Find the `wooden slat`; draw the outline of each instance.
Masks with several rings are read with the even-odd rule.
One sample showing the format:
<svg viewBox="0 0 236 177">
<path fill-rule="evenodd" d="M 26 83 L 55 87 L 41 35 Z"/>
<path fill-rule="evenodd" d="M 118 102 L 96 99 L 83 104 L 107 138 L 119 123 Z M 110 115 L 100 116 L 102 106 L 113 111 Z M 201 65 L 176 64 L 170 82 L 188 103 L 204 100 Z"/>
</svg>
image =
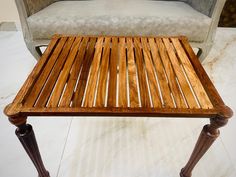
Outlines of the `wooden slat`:
<svg viewBox="0 0 236 177">
<path fill-rule="evenodd" d="M 193 67 L 180 43 L 178 39 L 174 38 L 171 38 L 171 42 L 172 41 L 176 51 L 183 66 L 185 70 L 189 80 L 198 99 L 200 106 L 205 109 L 209 108 L 213 108 L 213 107 L 202 85 Z"/>
<path fill-rule="evenodd" d="M 177 57 L 176 56 L 172 46 L 168 38 L 163 38 L 163 41 L 169 56 L 171 62 L 173 66 L 173 68 L 177 77 L 183 93 L 187 102 L 189 107 L 192 108 L 198 108 L 198 105 L 196 99 L 195 99 L 193 94 L 190 88 L 190 86 L 187 81 L 182 69 L 181 68 L 180 64 Z"/>
<path fill-rule="evenodd" d="M 86 49 L 86 53 L 85 58 L 83 58 L 84 61 L 80 76 L 76 90 L 74 95 L 73 102 L 72 106 L 75 107 L 81 106 L 85 90 L 88 77 L 89 73 L 89 71 L 90 67 L 93 60 L 95 48 L 95 46 L 97 38 L 90 38 L 89 45 L 88 43 L 88 48 Z"/>
<path fill-rule="evenodd" d="M 71 49 L 71 51 L 69 55 L 67 60 L 66 61 L 64 66 L 58 79 L 59 82 L 57 82 L 54 89 L 51 97 L 48 104 L 48 107 L 55 107 L 57 106 L 61 96 L 63 90 L 67 80 L 73 63 L 75 58 L 78 51 L 79 46 L 82 39 L 82 37 L 77 37 Z"/>
<path fill-rule="evenodd" d="M 156 38 L 156 43 L 159 50 L 159 51 L 163 65 L 165 69 L 165 72 L 167 76 L 172 93 L 175 100 L 175 101 L 177 108 L 185 108 L 187 107 L 184 101 L 184 99 L 181 94 L 181 92 L 176 81 L 176 77 L 172 67 L 168 56 L 165 49 L 164 44 L 163 44 L 161 39 L 160 38 Z"/>
<path fill-rule="evenodd" d="M 181 42 L 183 45 L 183 47 L 187 52 L 189 56 L 189 59 L 193 66 L 199 78 L 200 79 L 203 86 L 209 96 L 210 99 L 213 104 L 213 106 L 225 105 L 224 102 L 220 96 L 218 92 L 211 81 L 206 72 L 201 64 L 199 60 L 195 54 L 188 41 L 186 38 L 182 38 L 181 41 Z"/>
<path fill-rule="evenodd" d="M 22 103 L 29 93 L 34 85 L 37 79 L 43 70 L 47 63 L 53 50 L 57 44 L 57 43 L 59 40 L 58 36 L 56 35 L 55 35 L 50 42 L 44 53 L 41 58 L 37 63 L 32 71 L 25 82 L 16 96 L 13 102 L 14 103 Z"/>
<path fill-rule="evenodd" d="M 101 38 L 98 38 L 95 52 L 93 60 L 91 65 L 90 76 L 89 81 L 88 79 L 88 84 L 86 93 L 84 103 L 84 107 L 92 107 L 94 102 L 95 95 L 95 91 L 97 82 L 99 67 L 100 67 L 100 63 L 102 52 L 103 42 L 104 38 L 103 37 L 99 37 Z"/>
<path fill-rule="evenodd" d="M 223 102 L 200 63 L 195 55 L 186 39 L 182 37 L 178 38 L 168 38 L 124 37 L 62 37 L 58 36 L 53 38 L 45 53 L 30 75 L 19 93 L 12 104 L 4 111 L 8 116 L 18 115 L 22 116 L 39 115 L 84 115 L 135 116 L 179 116 L 215 117 L 221 111 L 225 111 L 225 106 Z M 226 110 L 226 114 L 231 115 L 230 110 Z M 117 76 L 120 77 L 117 83 Z"/>
<path fill-rule="evenodd" d="M 117 37 L 113 37 L 112 40 L 111 56 L 110 63 L 110 73 L 108 89 L 108 101 L 107 106 L 110 107 L 116 107 L 116 96 L 117 78 L 117 73 L 118 55 L 118 39 Z"/>
<path fill-rule="evenodd" d="M 125 38 L 119 38 L 120 42 L 119 40 L 119 93 L 118 102 L 119 100 L 118 106 L 121 107 L 127 107 L 127 85 L 126 68 L 126 47 Z"/>
<path fill-rule="evenodd" d="M 168 80 L 166 79 L 164 70 L 163 65 L 160 58 L 156 45 L 154 38 L 149 38 L 149 43 L 153 59 L 153 62 L 156 69 L 157 76 L 159 81 L 160 87 L 162 94 L 164 105 L 164 107 L 171 108 L 175 107 L 171 96 L 171 92 L 168 84 Z"/>
<path fill-rule="evenodd" d="M 56 47 L 51 56 L 50 59 L 37 80 L 34 84 L 34 85 L 29 95 L 28 96 L 26 101 L 24 105 L 27 107 L 32 107 L 34 104 L 40 92 L 52 69 L 62 49 L 67 39 L 66 37 L 62 37 L 59 42 L 59 43 Z"/>
<path fill-rule="evenodd" d="M 157 81 L 155 77 L 155 72 L 151 57 L 151 56 L 148 43 L 147 40 L 148 39 L 143 37 L 142 36 L 141 41 L 143 48 L 143 52 L 145 63 L 148 79 L 151 94 L 152 104 L 153 102 L 153 107 L 162 107 L 161 99 L 160 96 Z"/>
<path fill-rule="evenodd" d="M 100 68 L 100 75 L 98 83 L 97 95 L 96 102 L 96 107 L 104 107 L 105 105 L 106 89 L 107 83 L 108 71 L 109 65 L 110 47 L 111 38 L 107 37 L 106 39 L 105 37 L 104 47 L 103 51 L 101 64 Z"/>
<path fill-rule="evenodd" d="M 64 48 L 63 49 L 54 66 L 51 72 L 49 78 L 48 76 L 48 80 L 43 88 L 38 100 L 37 101 L 35 105 L 37 107 L 44 107 L 46 104 L 52 91 L 55 84 L 61 71 L 62 67 L 63 67 L 66 60 L 67 60 L 67 56 L 68 56 L 72 45 L 75 39 L 75 37 L 72 37 L 67 40 L 67 41 Z M 60 81 L 61 80 L 57 81 L 60 82 Z"/>
<path fill-rule="evenodd" d="M 71 101 L 74 91 L 77 79 L 78 79 L 80 71 L 81 71 L 82 66 L 83 62 L 85 62 L 84 58 L 88 41 L 89 39 L 88 37 L 84 37 L 82 41 L 81 40 L 81 44 L 79 47 L 78 52 L 72 67 L 71 72 L 69 76 L 69 77 L 66 88 L 63 95 L 59 106 L 62 107 L 69 107 L 71 102 Z"/>
<path fill-rule="evenodd" d="M 137 73 L 136 66 L 134 58 L 134 54 L 133 43 L 132 38 L 127 38 L 127 54 L 128 66 L 128 70 L 129 88 L 130 106 L 131 107 L 137 107 L 141 106 L 139 104 L 138 92 L 137 87 L 137 79 L 136 75 Z"/>
<path fill-rule="evenodd" d="M 139 39 L 140 38 L 134 38 L 134 42 L 135 54 L 137 67 L 139 83 L 140 94 L 141 102 L 142 107 L 150 107 L 150 101 L 148 92 L 147 81 L 146 83 L 145 69 L 143 65 L 143 58 L 141 46 Z"/>
</svg>

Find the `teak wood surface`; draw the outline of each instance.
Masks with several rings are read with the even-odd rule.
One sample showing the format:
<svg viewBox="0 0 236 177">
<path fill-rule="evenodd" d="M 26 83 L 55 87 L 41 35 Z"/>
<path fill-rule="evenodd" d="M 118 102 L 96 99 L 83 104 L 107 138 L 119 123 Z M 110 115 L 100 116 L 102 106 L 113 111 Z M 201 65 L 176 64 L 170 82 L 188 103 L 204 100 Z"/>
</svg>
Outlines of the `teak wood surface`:
<svg viewBox="0 0 236 177">
<path fill-rule="evenodd" d="M 144 116 L 159 117 L 163 116 L 168 117 L 201 117 L 212 118 L 219 116 L 227 118 L 231 116 L 232 111 L 225 105 L 185 37 L 181 36 L 177 37 L 136 37 L 92 36 L 73 36 L 55 35 L 41 58 L 36 65 L 17 95 L 13 102 L 6 107 L 5 112 L 15 125 L 19 125 L 24 122 L 24 118 L 28 116 L 73 116 L 87 115 L 106 116 Z"/>
</svg>

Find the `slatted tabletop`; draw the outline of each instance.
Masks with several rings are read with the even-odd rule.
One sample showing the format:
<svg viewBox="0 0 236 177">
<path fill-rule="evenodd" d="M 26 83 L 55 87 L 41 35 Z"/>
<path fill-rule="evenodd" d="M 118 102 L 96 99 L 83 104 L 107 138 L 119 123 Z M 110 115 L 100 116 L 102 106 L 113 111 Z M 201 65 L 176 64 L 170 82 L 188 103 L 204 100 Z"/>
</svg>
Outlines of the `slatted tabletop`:
<svg viewBox="0 0 236 177">
<path fill-rule="evenodd" d="M 97 37 L 81 36 L 71 36 L 55 35 L 41 58 L 26 81 L 13 102 L 8 108 L 8 115 L 18 113 L 26 116 L 39 115 L 119 115 L 142 116 L 182 116 L 213 117 L 217 114 L 224 103 L 217 92 L 194 53 L 185 37 L 107 37 L 101 36 Z"/>
</svg>

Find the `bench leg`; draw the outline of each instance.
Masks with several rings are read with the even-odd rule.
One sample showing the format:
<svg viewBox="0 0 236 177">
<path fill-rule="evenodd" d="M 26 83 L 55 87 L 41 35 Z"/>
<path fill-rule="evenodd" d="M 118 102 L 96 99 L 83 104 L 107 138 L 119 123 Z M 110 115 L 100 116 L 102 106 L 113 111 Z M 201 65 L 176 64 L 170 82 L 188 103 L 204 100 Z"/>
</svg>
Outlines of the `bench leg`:
<svg viewBox="0 0 236 177">
<path fill-rule="evenodd" d="M 24 124 L 18 126 L 18 127 L 16 130 L 16 134 L 18 138 L 23 146 L 28 155 L 31 159 L 35 166 L 38 172 L 39 176 L 40 177 L 50 177 L 49 173 L 48 172 L 45 168 L 43 164 L 39 150 L 34 133 L 32 126 L 29 124 L 24 123 Z"/>
<path fill-rule="evenodd" d="M 182 177 L 191 177 L 192 171 L 197 163 L 210 147 L 220 134 L 219 129 L 219 128 L 224 126 L 225 125 L 226 125 L 228 120 L 224 118 L 216 117 L 217 118 L 213 118 L 210 120 L 210 124 L 204 126 L 202 131 L 199 137 L 191 156 L 188 162 L 185 167 L 181 170 L 180 175 Z"/>
</svg>

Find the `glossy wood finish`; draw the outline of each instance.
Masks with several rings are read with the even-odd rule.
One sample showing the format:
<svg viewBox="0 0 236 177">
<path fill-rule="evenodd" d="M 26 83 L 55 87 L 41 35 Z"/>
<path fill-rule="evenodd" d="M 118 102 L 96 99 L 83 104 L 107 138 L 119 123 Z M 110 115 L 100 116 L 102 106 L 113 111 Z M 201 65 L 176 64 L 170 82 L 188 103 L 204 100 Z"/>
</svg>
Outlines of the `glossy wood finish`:
<svg viewBox="0 0 236 177">
<path fill-rule="evenodd" d="M 25 127 L 27 116 L 138 116 L 161 117 L 184 117 L 188 118 L 197 117 L 211 118 L 210 124 L 204 127 L 189 161 L 185 167 L 181 170 L 181 177 L 190 177 L 193 169 L 196 164 L 219 135 L 219 128 L 227 123 L 228 119 L 233 115 L 232 110 L 226 106 L 202 66 L 185 37 L 137 37 L 93 36 L 71 36 L 55 35 L 41 58 L 38 62 L 12 103 L 7 106 L 4 111 L 11 123 L 21 128 Z M 39 172 L 39 175 L 47 177 L 48 174 L 43 166 L 34 136 L 30 136 L 35 145 L 32 147 L 28 140 L 21 139 L 26 150 L 33 161 L 38 161 L 35 165 Z"/>
<path fill-rule="evenodd" d="M 191 177 L 192 175 L 192 171 L 195 166 L 197 163 L 210 147 L 213 143 L 218 137 L 220 133 L 219 128 L 222 127 L 227 124 L 228 120 L 223 118 L 217 117 L 213 119 L 211 119 L 210 125 L 205 125 L 202 130 L 194 149 L 190 158 L 188 162 L 185 167 L 181 170 L 180 175 L 182 177 Z"/>
<path fill-rule="evenodd" d="M 23 146 L 25 150 L 35 166 L 38 172 L 39 176 L 40 177 L 50 177 L 49 172 L 46 170 L 42 161 L 38 146 L 36 140 L 34 132 L 32 126 L 28 124 L 23 124 L 16 129 L 16 134 L 18 138 Z"/>
<path fill-rule="evenodd" d="M 47 49 L 13 102 L 5 111 L 8 116 L 15 117 L 19 114 L 23 116 L 40 115 L 52 115 L 52 111 L 57 115 L 73 115 L 88 114 L 115 115 L 128 115 L 133 116 L 140 113 L 140 116 L 150 115 L 155 116 L 183 116 L 189 117 L 193 116 L 202 117 L 214 117 L 219 114 L 224 114 L 225 106 L 195 55 L 184 37 L 107 37 L 101 36 L 97 37 L 81 36 L 65 36 L 55 35 L 52 40 Z M 93 111 L 85 111 L 88 108 Z"/>
</svg>

